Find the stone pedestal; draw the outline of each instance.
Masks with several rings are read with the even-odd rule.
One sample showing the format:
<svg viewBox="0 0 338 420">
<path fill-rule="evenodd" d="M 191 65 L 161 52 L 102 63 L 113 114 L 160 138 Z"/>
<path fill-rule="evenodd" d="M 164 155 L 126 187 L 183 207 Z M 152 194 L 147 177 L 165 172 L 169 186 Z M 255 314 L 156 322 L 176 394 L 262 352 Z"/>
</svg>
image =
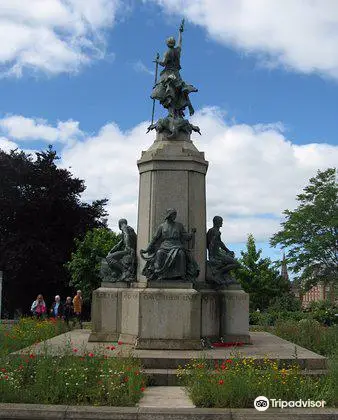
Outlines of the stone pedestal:
<svg viewBox="0 0 338 420">
<path fill-rule="evenodd" d="M 92 322 L 92 331 L 89 338 L 89 341 L 96 342 L 114 341 L 118 340 L 121 330 L 122 297 L 122 292 L 128 285 L 124 283 L 120 284 L 109 284 L 103 283 L 102 286 L 94 291 L 92 297 L 92 314 L 91 318 Z"/>
<path fill-rule="evenodd" d="M 122 328 L 120 340 L 126 343 L 134 344 L 137 349 L 201 349 L 201 327 L 200 323 L 201 309 L 201 294 L 193 289 L 163 289 L 148 288 L 144 289 L 135 289 L 122 292 Z"/>
<path fill-rule="evenodd" d="M 208 163 L 204 158 L 204 153 L 198 151 L 190 139 L 189 135 L 182 133 L 177 138 L 168 140 L 163 134 L 157 133 L 156 140 L 148 150 L 142 153 L 142 157 L 138 162 L 140 177 L 137 233 L 138 237 L 137 253 L 138 259 L 138 282 L 147 282 L 141 273 L 145 263 L 140 257 L 140 249 L 146 248 L 150 240 L 160 224 L 164 221 L 165 213 L 167 208 L 177 208 L 177 221 L 182 223 L 189 233 L 192 228 L 196 228 L 195 243 L 192 253 L 200 268 L 200 273 L 198 281 L 205 282 L 206 242 L 206 210 L 205 177 L 207 171 Z"/>
<path fill-rule="evenodd" d="M 224 342 L 239 342 L 250 343 L 249 326 L 249 295 L 240 289 L 228 289 L 219 291 L 220 297 L 220 307 L 221 311 L 220 324 L 220 336 L 223 338 Z"/>
<path fill-rule="evenodd" d="M 201 296 L 201 337 L 206 337 L 212 339 L 218 340 L 220 331 L 220 312 L 221 314 L 220 305 L 220 297 L 218 292 L 214 290 L 210 289 L 200 290 Z"/>
</svg>

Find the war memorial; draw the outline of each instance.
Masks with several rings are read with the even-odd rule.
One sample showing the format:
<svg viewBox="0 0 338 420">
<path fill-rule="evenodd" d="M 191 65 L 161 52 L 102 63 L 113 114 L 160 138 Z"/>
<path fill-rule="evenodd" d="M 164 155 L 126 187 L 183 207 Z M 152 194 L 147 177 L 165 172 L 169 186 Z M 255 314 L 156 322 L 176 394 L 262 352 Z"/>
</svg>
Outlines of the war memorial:
<svg viewBox="0 0 338 420">
<path fill-rule="evenodd" d="M 180 60 L 184 27 L 183 21 L 179 29 L 177 45 L 173 36 L 166 40 L 168 48 L 162 60 L 156 56 L 156 80 L 151 96 L 154 102 L 158 100 L 167 112 L 167 116 L 154 122 L 154 113 L 148 132 L 155 133 L 155 140 L 148 150 L 144 151 L 137 162 L 139 173 L 139 189 L 137 235 L 124 218 L 119 221 L 122 239 L 118 245 L 111 250 L 101 265 L 102 285 L 93 293 L 92 310 L 92 331 L 89 341 L 104 341 L 119 340 L 133 345 L 138 349 L 200 349 L 210 341 L 239 342 L 250 343 L 249 326 L 249 297 L 236 282 L 231 273 L 239 266 L 234 256 L 221 239 L 222 216 L 213 216 L 213 227 L 206 231 L 206 180 L 208 164 L 203 152 L 197 149 L 192 139 L 192 134 L 201 133 L 199 127 L 193 125 L 185 117 L 186 107 L 192 116 L 194 111 L 189 95 L 198 90 L 183 80 L 180 73 L 181 67 Z M 157 78 L 159 65 L 163 69 Z"/>
<path fill-rule="evenodd" d="M 227 248 L 222 237 L 223 215 L 212 215 L 212 227 L 207 228 L 206 203 L 206 178 L 209 164 L 203 152 L 198 150 L 192 137 L 199 135 L 208 136 L 186 118 L 186 108 L 192 116 L 194 109 L 189 95 L 198 92 L 196 88 L 183 80 L 180 73 L 184 21 L 181 23 L 177 42 L 171 37 L 166 40 L 168 48 L 162 60 L 157 54 L 155 83 L 151 95 L 153 102 L 152 120 L 148 130 L 154 139 L 152 145 L 138 157 L 139 187 L 137 229 L 132 228 L 122 214 L 118 223 L 121 233 L 120 240 L 101 261 L 101 286 L 92 293 L 92 330 L 77 329 L 24 349 L 19 353 L 45 354 L 48 343 L 48 355 L 58 355 L 66 340 L 77 350 L 72 356 L 89 355 L 97 349 L 107 358 L 137 358 L 149 386 L 139 403 L 132 407 L 54 406 L 27 404 L 2 404 L 1 418 L 8 419 L 12 418 L 143 419 L 276 419 L 335 418 L 334 410 L 329 409 L 322 413 L 314 410 L 275 408 L 263 414 L 253 409 L 196 408 L 179 382 L 177 368 L 188 365 L 193 360 L 205 360 L 219 365 L 236 352 L 236 358 L 250 359 L 260 368 L 268 359 L 281 369 L 295 364 L 307 374 L 322 375 L 327 367 L 327 358 L 264 331 L 249 332 L 249 295 L 243 291 L 234 274 L 239 265 L 233 252 Z M 166 111 L 166 116 L 154 122 L 154 108 L 157 100 Z M 217 348 L 216 343 L 221 344 L 228 348 Z M 117 340 L 119 349 L 114 349 Z"/>
</svg>

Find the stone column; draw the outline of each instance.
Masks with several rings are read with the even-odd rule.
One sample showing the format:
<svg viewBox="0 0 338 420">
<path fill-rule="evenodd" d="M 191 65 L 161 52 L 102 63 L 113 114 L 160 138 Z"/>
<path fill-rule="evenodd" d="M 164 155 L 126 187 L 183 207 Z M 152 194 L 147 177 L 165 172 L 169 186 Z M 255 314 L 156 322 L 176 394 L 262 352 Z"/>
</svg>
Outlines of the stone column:
<svg viewBox="0 0 338 420">
<path fill-rule="evenodd" d="M 138 216 L 138 225 L 137 229 L 138 239 L 137 247 L 138 265 L 138 285 L 146 284 L 146 279 L 141 274 L 145 262 L 140 257 L 140 249 L 145 249 L 160 223 L 164 221 L 166 208 L 177 208 L 177 221 L 182 223 L 189 233 L 192 228 L 196 228 L 195 244 L 193 254 L 200 268 L 200 274 L 197 281 L 205 283 L 206 241 L 206 205 L 205 178 L 208 166 L 208 162 L 204 159 L 204 153 L 198 151 L 190 139 L 188 134 L 180 134 L 177 138 L 169 139 L 163 134 L 158 133 L 155 141 L 147 151 L 143 152 L 141 159 L 137 162 L 140 174 Z"/>
</svg>

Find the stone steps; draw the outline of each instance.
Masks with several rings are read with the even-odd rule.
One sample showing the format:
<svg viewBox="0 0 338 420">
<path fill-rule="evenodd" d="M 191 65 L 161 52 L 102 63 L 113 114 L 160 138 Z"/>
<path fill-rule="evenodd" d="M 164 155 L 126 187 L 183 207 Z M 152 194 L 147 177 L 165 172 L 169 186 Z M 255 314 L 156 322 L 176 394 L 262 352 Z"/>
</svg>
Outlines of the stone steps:
<svg viewBox="0 0 338 420">
<path fill-rule="evenodd" d="M 149 386 L 145 391 L 143 396 L 137 405 L 141 408 L 154 408 L 158 407 L 162 408 L 173 408 L 177 409 L 184 408 L 194 408 L 195 406 L 190 399 L 187 394 L 183 387 L 175 386 Z"/>
<path fill-rule="evenodd" d="M 147 382 L 149 386 L 157 386 L 155 387 L 162 386 L 177 386 L 181 385 L 178 377 L 177 376 L 177 369 L 143 369 L 143 372 L 147 378 Z M 319 376 L 326 375 L 329 371 L 322 369 L 313 370 L 312 371 L 306 370 L 302 370 L 301 373 L 308 376 Z"/>
</svg>

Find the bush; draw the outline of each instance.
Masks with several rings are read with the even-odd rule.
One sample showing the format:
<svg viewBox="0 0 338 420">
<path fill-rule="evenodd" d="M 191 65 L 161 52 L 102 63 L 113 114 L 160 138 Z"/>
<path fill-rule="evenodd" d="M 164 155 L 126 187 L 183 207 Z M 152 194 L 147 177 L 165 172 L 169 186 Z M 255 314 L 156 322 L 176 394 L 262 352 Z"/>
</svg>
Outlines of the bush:
<svg viewBox="0 0 338 420">
<path fill-rule="evenodd" d="M 322 325 L 317 321 L 312 319 L 303 319 L 298 322 L 293 320 L 285 321 L 278 321 L 271 332 L 279 336 L 300 346 L 325 356 L 333 356 L 337 350 L 338 338 L 338 326 L 326 327 Z"/>
<path fill-rule="evenodd" d="M 265 312 L 250 312 L 250 325 L 259 325 L 265 327 L 270 326 L 274 326 L 277 321 L 292 320 L 298 321 L 304 318 L 308 318 L 310 314 L 300 311 L 279 311 L 269 310 Z"/>
<path fill-rule="evenodd" d="M 324 301 L 319 301 L 317 302 L 313 302 L 310 304 L 309 311 L 311 315 L 312 318 L 323 324 L 328 326 L 333 325 L 338 322 L 338 316 L 335 315 L 338 314 L 338 309 L 334 304 L 333 306 L 330 302 Z"/>
</svg>

